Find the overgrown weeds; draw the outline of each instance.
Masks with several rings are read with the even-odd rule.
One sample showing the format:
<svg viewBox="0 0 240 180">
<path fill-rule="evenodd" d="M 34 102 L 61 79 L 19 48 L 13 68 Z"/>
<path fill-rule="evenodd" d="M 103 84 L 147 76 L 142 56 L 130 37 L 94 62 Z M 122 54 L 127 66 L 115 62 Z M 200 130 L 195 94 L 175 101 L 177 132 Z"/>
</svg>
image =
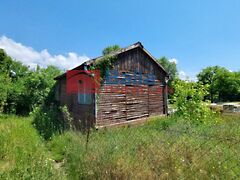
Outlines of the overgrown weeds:
<svg viewBox="0 0 240 180">
<path fill-rule="evenodd" d="M 6 116 L 0 119 L 0 144 L 2 148 L 0 150 L 0 166 L 1 178 L 16 179 L 82 179 L 186 179 L 195 179 L 196 177 L 200 179 L 238 179 L 240 170 L 239 168 L 240 140 L 240 120 L 239 116 L 228 116 L 218 123 L 200 125 L 188 123 L 174 116 L 169 118 L 160 118 L 156 117 L 144 125 L 140 126 L 106 129 L 91 132 L 87 151 L 85 147 L 86 139 L 85 135 L 78 132 L 70 131 L 66 131 L 61 134 L 54 134 L 51 139 L 47 141 L 40 137 L 31 124 L 31 118 L 10 117 Z"/>
<path fill-rule="evenodd" d="M 33 124 L 34 126 L 42 137 L 47 140 L 51 138 L 54 134 L 59 134 L 66 130 L 72 129 L 72 118 L 66 106 L 62 107 L 56 106 L 57 105 L 52 105 L 48 107 L 46 106 L 36 107 L 32 113 L 33 119 Z"/>
<path fill-rule="evenodd" d="M 7 117 L 0 117 L 0 179 L 50 179 L 48 178 L 56 179 L 60 178 L 60 173 L 53 169 L 52 159 L 45 146 L 43 141 L 31 124 L 31 118 L 22 118 L 13 116 Z"/>
<path fill-rule="evenodd" d="M 203 125 L 187 124 L 183 121 L 178 121 L 172 117 L 169 119 L 156 119 L 143 126 L 137 127 L 109 129 L 94 132 L 90 135 L 90 139 L 87 152 L 84 147 L 85 140 L 84 136 L 71 132 L 66 133 L 60 136 L 56 136 L 48 144 L 50 151 L 60 157 L 64 163 L 64 167 L 70 179 L 110 179 L 114 178 L 129 179 L 160 179 L 178 179 L 176 178 L 193 179 L 196 177 L 202 177 L 202 179 L 215 178 L 222 178 L 226 177 L 231 178 L 237 177 L 240 170 L 238 166 L 239 161 L 237 152 L 240 153 L 240 146 L 235 142 L 240 142 L 239 125 L 239 117 L 233 124 L 224 121 L 213 125 Z M 57 144 L 61 142 L 67 142 L 64 147 L 64 151 L 58 152 Z"/>
</svg>

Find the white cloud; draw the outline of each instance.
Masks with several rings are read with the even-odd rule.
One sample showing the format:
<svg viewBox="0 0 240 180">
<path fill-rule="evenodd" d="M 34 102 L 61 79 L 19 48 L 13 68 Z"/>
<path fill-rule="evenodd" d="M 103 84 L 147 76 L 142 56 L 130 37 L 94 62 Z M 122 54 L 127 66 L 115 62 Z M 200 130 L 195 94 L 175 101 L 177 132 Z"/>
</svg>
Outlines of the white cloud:
<svg viewBox="0 0 240 180">
<path fill-rule="evenodd" d="M 178 62 L 179 61 L 175 58 L 171 58 L 170 60 L 169 58 L 169 61 L 174 63 L 177 64 Z"/>
<path fill-rule="evenodd" d="M 191 82 L 190 81 L 196 82 L 197 80 L 196 76 L 190 76 L 185 72 L 181 70 L 181 72 L 180 70 L 178 74 L 180 79 L 183 80 Z"/>
<path fill-rule="evenodd" d="M 187 74 L 183 71 L 179 71 L 179 78 L 183 80 L 187 80 L 188 78 Z"/>
<path fill-rule="evenodd" d="M 29 66 L 32 68 L 36 67 L 38 65 L 41 67 L 46 67 L 49 65 L 53 65 L 58 67 L 63 70 L 70 69 L 74 67 L 79 65 L 90 58 L 84 55 L 80 56 L 74 52 L 70 52 L 65 55 L 60 55 L 62 54 L 56 55 L 52 55 L 47 51 L 49 50 L 45 49 L 39 52 L 30 47 L 25 46 L 20 43 L 18 43 L 11 39 L 5 36 L 1 36 L 0 39 L 0 48 L 4 49 L 8 55 L 15 59 L 20 61 L 24 64 Z"/>
</svg>

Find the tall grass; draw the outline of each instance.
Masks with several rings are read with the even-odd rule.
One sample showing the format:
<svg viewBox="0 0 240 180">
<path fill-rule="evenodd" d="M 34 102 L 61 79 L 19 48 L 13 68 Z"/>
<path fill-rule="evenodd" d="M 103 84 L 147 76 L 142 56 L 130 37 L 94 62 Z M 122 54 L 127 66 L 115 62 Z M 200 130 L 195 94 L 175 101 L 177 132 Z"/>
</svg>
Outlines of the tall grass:
<svg viewBox="0 0 240 180">
<path fill-rule="evenodd" d="M 0 179 L 44 179 L 55 178 L 59 177 L 60 173 L 55 170 L 52 163 L 51 157 L 46 148 L 43 141 L 35 129 L 31 126 L 31 118 L 27 118 L 12 116 L 1 116 L 0 119 Z"/>
<path fill-rule="evenodd" d="M 239 130 L 240 122 L 238 117 L 231 117 L 216 125 L 206 125 L 198 126 L 184 123 L 173 118 L 169 119 L 157 119 L 141 127 L 137 127 L 110 129 L 101 130 L 97 132 L 93 132 L 90 137 L 90 142 L 86 151 L 85 146 L 85 136 L 72 132 L 68 132 L 62 135 L 54 137 L 52 141 L 48 143 L 48 147 L 58 160 L 63 162 L 63 166 L 70 179 L 151 179 L 176 179 L 180 178 L 189 179 L 193 179 L 197 177 L 201 179 L 218 178 L 236 178 L 240 171 L 239 161 L 240 145 L 236 142 L 240 142 L 240 134 Z M 65 146 L 60 150 L 57 148 Z"/>
<path fill-rule="evenodd" d="M 14 117 L 0 117 L 0 179 L 197 179 L 237 179 L 240 171 L 240 129 L 240 120 L 239 116 L 228 116 L 216 124 L 209 124 L 197 125 L 187 123 L 175 117 L 167 118 L 156 118 L 150 121 L 145 125 L 130 127 L 103 129 L 91 132 L 89 143 L 86 150 L 86 136 L 78 132 L 68 131 L 60 135 L 54 135 L 49 141 L 43 140 L 31 124 L 31 118 L 22 118 Z"/>
</svg>

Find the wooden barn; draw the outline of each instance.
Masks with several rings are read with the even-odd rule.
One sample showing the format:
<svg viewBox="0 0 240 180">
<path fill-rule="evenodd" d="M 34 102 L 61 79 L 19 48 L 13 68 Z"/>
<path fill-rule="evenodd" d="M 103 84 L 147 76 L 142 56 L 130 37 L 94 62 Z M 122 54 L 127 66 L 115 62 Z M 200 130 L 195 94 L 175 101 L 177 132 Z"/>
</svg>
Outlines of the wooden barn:
<svg viewBox="0 0 240 180">
<path fill-rule="evenodd" d="M 167 88 L 168 74 L 160 64 L 155 59 L 143 46 L 140 42 L 139 42 L 129 46 L 107 56 L 115 58 L 107 72 L 112 72 L 100 78 L 98 91 L 89 91 L 85 94 L 82 90 L 78 92 L 68 93 L 67 86 L 76 87 L 83 87 L 81 89 L 94 88 L 88 84 L 95 75 L 92 73 L 88 73 L 92 67 L 106 57 L 102 56 L 85 62 L 72 70 L 73 71 L 79 70 L 82 80 L 72 81 L 68 81 L 67 72 L 55 78 L 57 82 L 56 91 L 56 99 L 61 106 L 66 105 L 73 118 L 73 123 L 76 128 L 80 128 L 88 126 L 97 127 L 95 128 L 122 124 L 125 123 L 133 123 L 140 122 L 150 116 L 163 115 L 167 114 Z M 109 80 L 109 78 L 114 77 L 113 80 Z"/>
</svg>

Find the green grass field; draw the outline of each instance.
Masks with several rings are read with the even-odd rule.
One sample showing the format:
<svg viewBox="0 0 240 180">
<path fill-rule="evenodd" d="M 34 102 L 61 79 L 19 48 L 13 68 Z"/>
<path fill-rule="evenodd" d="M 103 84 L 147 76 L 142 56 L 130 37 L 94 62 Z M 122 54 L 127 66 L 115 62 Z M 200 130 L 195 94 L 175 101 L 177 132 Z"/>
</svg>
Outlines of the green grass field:
<svg viewBox="0 0 240 180">
<path fill-rule="evenodd" d="M 240 116 L 228 115 L 216 125 L 192 125 L 175 118 L 154 118 L 146 124 L 140 126 L 106 129 L 91 132 L 88 144 L 86 148 L 86 135 L 76 132 L 69 131 L 59 135 L 56 135 L 47 141 L 42 138 L 31 124 L 32 119 L 13 116 L 0 116 L 0 179 L 109 179 L 205 179 L 236 179 L 240 178 Z"/>
</svg>

